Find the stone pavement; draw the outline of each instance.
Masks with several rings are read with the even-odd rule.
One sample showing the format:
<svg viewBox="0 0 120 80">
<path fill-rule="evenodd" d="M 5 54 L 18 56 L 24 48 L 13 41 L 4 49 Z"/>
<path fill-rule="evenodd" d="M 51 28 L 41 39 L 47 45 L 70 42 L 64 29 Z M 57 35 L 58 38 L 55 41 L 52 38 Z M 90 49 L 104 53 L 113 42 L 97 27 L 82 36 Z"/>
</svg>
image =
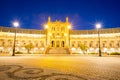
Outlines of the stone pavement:
<svg viewBox="0 0 120 80">
<path fill-rule="evenodd" d="M 120 80 L 120 56 L 100 57 L 94 56 L 89 56 L 71 55 L 40 55 L 32 56 L 26 55 L 28 56 L 23 55 L 25 56 L 1 56 L 0 59 L 0 80 Z"/>
</svg>

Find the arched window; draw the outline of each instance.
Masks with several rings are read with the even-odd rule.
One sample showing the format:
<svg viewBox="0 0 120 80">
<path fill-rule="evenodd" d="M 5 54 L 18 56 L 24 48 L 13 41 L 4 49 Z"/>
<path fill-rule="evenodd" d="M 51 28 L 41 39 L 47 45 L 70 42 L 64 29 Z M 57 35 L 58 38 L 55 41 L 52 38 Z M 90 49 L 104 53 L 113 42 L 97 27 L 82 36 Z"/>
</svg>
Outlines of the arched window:
<svg viewBox="0 0 120 80">
<path fill-rule="evenodd" d="M 109 46 L 112 47 L 112 43 L 110 43 Z"/>
<path fill-rule="evenodd" d="M 98 44 L 96 44 L 96 47 L 98 47 Z"/>
<path fill-rule="evenodd" d="M 92 47 L 93 45 L 93 41 L 91 41 L 89 45 L 89 47 Z"/>
<path fill-rule="evenodd" d="M 89 47 L 92 47 L 92 44 L 90 42 Z"/>
<path fill-rule="evenodd" d="M 78 47 L 80 47 L 80 44 L 78 44 Z"/>
<path fill-rule="evenodd" d="M 74 47 L 74 44 L 72 44 L 72 47 Z"/>
<path fill-rule="evenodd" d="M 2 44 L 3 48 L 5 46 L 5 42 L 3 40 Z"/>
<path fill-rule="evenodd" d="M 116 45 L 118 48 L 120 45 L 118 42 Z"/>
<path fill-rule="evenodd" d="M 105 43 L 103 43 L 103 47 L 105 47 Z"/>
<path fill-rule="evenodd" d="M 72 45 L 70 46 L 74 47 L 75 45 L 75 41 L 72 41 Z"/>
<path fill-rule="evenodd" d="M 38 43 L 36 43 L 36 47 L 38 47 Z"/>
</svg>

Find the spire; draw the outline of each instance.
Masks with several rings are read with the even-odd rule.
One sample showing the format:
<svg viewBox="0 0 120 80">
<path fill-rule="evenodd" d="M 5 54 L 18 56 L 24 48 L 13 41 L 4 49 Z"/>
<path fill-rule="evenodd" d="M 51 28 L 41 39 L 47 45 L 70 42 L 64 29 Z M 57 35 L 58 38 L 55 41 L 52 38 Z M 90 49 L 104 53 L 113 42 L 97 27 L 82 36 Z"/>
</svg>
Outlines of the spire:
<svg viewBox="0 0 120 80">
<path fill-rule="evenodd" d="M 50 15 L 48 18 L 48 22 L 52 21 L 51 20 Z"/>
<path fill-rule="evenodd" d="M 68 22 L 68 17 L 66 17 L 66 22 Z"/>
</svg>

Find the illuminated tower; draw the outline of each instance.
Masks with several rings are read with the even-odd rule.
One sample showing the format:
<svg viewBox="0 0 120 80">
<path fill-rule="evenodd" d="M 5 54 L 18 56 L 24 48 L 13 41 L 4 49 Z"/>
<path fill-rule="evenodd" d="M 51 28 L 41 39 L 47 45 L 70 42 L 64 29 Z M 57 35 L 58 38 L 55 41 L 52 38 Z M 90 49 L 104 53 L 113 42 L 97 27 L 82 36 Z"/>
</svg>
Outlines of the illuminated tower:
<svg viewBox="0 0 120 80">
<path fill-rule="evenodd" d="M 70 31 L 69 33 L 70 29 L 69 31 L 71 25 L 70 24 L 68 21 L 68 17 L 66 17 L 66 22 L 57 21 L 53 22 L 51 22 L 51 18 L 49 17 L 48 16 L 48 21 L 46 25 L 47 25 L 47 38 L 46 36 L 47 40 L 46 39 L 47 42 L 47 46 L 50 47 L 69 47 L 70 40 L 69 42 L 70 38 L 69 40 L 70 35 Z"/>
</svg>

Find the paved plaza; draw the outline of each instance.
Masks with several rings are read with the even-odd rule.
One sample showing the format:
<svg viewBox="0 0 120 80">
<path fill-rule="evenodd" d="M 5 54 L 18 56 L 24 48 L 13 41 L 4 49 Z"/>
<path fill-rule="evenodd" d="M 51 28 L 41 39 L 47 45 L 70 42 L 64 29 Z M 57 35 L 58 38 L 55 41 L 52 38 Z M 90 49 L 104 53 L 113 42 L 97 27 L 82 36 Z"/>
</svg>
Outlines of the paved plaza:
<svg viewBox="0 0 120 80">
<path fill-rule="evenodd" d="M 120 80 L 120 56 L 105 56 L 101 57 L 95 56 L 90 56 L 72 55 L 31 55 L 33 56 L 27 55 L 21 55 L 23 56 L 18 55 L 16 56 L 1 56 L 0 59 L 0 80 Z"/>
</svg>

